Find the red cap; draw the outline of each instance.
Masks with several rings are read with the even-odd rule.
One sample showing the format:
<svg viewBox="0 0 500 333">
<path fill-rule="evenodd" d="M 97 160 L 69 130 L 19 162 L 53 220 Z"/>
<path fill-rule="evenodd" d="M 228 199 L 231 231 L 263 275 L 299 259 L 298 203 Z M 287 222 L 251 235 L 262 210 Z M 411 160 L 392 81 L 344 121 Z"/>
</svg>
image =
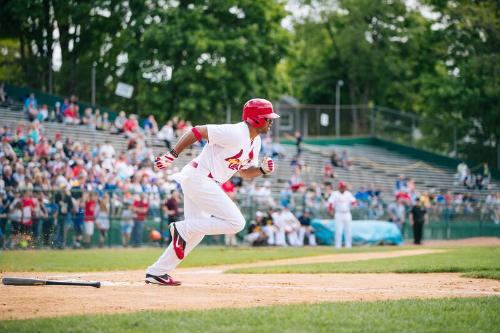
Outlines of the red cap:
<svg viewBox="0 0 500 333">
<path fill-rule="evenodd" d="M 343 181 L 339 181 L 338 184 L 338 188 L 341 189 L 345 189 L 347 188 L 347 184 Z"/>
</svg>

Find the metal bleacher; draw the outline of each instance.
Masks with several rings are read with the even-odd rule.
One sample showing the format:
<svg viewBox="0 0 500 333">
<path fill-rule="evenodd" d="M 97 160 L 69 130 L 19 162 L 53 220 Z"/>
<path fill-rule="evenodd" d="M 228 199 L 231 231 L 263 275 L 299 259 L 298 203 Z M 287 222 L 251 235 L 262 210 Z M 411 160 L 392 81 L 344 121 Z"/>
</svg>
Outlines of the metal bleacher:
<svg viewBox="0 0 500 333">
<path fill-rule="evenodd" d="M 455 170 L 445 168 L 400 154 L 381 147 L 364 145 L 318 147 L 305 144 L 304 150 L 300 158 L 307 166 L 300 177 L 308 184 L 314 182 L 323 183 L 323 167 L 329 160 L 332 150 L 339 153 L 345 149 L 354 163 L 352 169 L 334 168 L 336 177 L 334 181 L 343 180 L 349 183 L 353 193 L 362 186 L 373 185 L 381 190 L 384 199 L 389 200 L 393 199 L 393 188 L 395 180 L 401 174 L 414 179 L 417 189 L 422 192 L 434 189 L 438 190 L 445 189 L 453 192 L 470 193 L 478 198 L 482 198 L 492 191 L 500 191 L 499 181 L 492 182 L 491 190 L 469 190 L 460 184 L 457 184 L 454 176 Z M 96 130 L 82 126 L 74 125 L 69 125 L 53 122 L 44 122 L 45 135 L 50 139 L 54 138 L 56 133 L 61 133 L 62 137 L 89 144 L 93 146 L 109 141 L 118 152 L 126 150 L 126 138 L 122 135 Z M 295 145 L 284 145 L 286 155 L 276 161 L 277 169 L 275 174 L 256 180 L 260 184 L 266 180 L 271 181 L 273 194 L 277 195 L 293 174 L 293 169 L 290 165 L 295 154 Z M 20 104 L 0 105 L 0 125 L 10 125 L 13 129 L 20 122 L 28 123 Z M 163 141 L 152 139 L 148 141 L 155 154 L 165 151 Z M 187 154 L 182 154 L 176 163 L 179 168 L 194 157 Z M 200 150 L 195 148 L 194 153 Z"/>
</svg>

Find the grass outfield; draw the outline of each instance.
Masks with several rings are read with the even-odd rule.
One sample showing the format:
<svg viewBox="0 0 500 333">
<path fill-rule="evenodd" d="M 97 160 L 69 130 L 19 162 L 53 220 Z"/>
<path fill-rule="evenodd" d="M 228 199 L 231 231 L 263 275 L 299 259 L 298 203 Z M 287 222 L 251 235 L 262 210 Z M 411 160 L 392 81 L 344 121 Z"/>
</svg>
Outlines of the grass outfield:
<svg viewBox="0 0 500 333">
<path fill-rule="evenodd" d="M 500 307 L 500 297 L 485 297 L 481 298 L 461 298 L 426 300 L 413 300 L 362 302 L 328 303 L 309 305 L 294 305 L 232 309 L 219 309 L 200 311 L 178 312 L 143 312 L 127 314 L 80 316 L 30 320 L 2 321 L 0 325 L 0 332 L 129 332 L 215 332 L 219 333 L 228 332 L 384 332 L 480 332 L 491 333 L 500 331 L 500 317 L 497 312 Z"/>
<path fill-rule="evenodd" d="M 230 270 L 229 273 L 385 273 L 389 272 L 404 273 L 458 272 L 460 272 L 469 277 L 500 279 L 500 247 L 474 247 L 450 248 L 448 252 L 440 253 L 412 256 L 351 262 L 333 263 L 309 264 L 252 268 L 238 269 Z"/>
<path fill-rule="evenodd" d="M 63 251 L 51 250 L 4 251 L 0 255 L 0 272 L 4 271 L 65 272 L 79 272 L 125 270 L 144 269 L 157 260 L 164 250 L 160 248 L 125 249 L 117 248 L 115 249 L 66 250 Z M 409 248 L 391 247 L 365 247 L 336 251 L 331 247 L 280 248 L 270 247 L 253 248 L 249 247 L 232 248 L 220 247 L 198 247 L 182 263 L 180 267 L 191 267 L 254 262 L 268 260 L 303 257 L 339 253 L 377 252 L 386 251 L 401 251 Z"/>
</svg>

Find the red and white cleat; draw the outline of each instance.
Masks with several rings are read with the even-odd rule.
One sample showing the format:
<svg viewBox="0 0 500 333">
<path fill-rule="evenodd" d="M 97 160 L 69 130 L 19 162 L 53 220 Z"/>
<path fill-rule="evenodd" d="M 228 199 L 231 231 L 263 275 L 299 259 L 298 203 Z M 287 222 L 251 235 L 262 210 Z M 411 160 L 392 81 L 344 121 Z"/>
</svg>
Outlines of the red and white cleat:
<svg viewBox="0 0 500 333">
<path fill-rule="evenodd" d="M 172 277 L 167 274 L 165 274 L 158 276 L 150 274 L 146 274 L 146 278 L 145 280 L 146 284 L 155 284 L 169 286 L 180 286 L 182 282 L 173 280 Z"/>
</svg>

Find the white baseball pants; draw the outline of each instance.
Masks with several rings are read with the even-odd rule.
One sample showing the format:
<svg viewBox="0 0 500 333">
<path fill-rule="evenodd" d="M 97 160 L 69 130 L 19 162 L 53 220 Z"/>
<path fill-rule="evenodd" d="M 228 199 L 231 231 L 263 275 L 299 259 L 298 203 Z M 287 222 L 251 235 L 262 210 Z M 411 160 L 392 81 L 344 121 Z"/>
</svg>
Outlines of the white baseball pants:
<svg viewBox="0 0 500 333">
<path fill-rule="evenodd" d="M 308 244 L 311 246 L 315 246 L 317 245 L 316 242 L 315 234 L 312 232 L 308 230 L 308 228 L 301 226 L 300 230 L 299 231 L 299 242 L 300 246 L 303 246 L 304 245 L 304 241 L 306 234 L 308 237 Z"/>
<path fill-rule="evenodd" d="M 351 227 L 352 217 L 350 213 L 335 213 L 335 246 L 338 250 L 342 245 L 342 236 L 345 232 L 345 244 L 346 248 L 351 248 L 352 244 Z"/>
<path fill-rule="evenodd" d="M 245 220 L 237 206 L 214 180 L 208 177 L 208 173 L 199 168 L 194 168 L 190 165 L 186 165 L 180 173 L 173 175 L 173 178 L 181 184 L 184 196 L 184 221 L 176 222 L 176 226 L 179 233 L 186 242 L 185 256 L 187 256 L 201 241 L 205 235 L 233 234 L 242 230 L 245 225 Z M 181 261 L 177 257 L 171 244 L 170 244 L 159 259 L 147 269 L 147 273 L 155 275 L 160 275 L 171 272 Z"/>
</svg>

